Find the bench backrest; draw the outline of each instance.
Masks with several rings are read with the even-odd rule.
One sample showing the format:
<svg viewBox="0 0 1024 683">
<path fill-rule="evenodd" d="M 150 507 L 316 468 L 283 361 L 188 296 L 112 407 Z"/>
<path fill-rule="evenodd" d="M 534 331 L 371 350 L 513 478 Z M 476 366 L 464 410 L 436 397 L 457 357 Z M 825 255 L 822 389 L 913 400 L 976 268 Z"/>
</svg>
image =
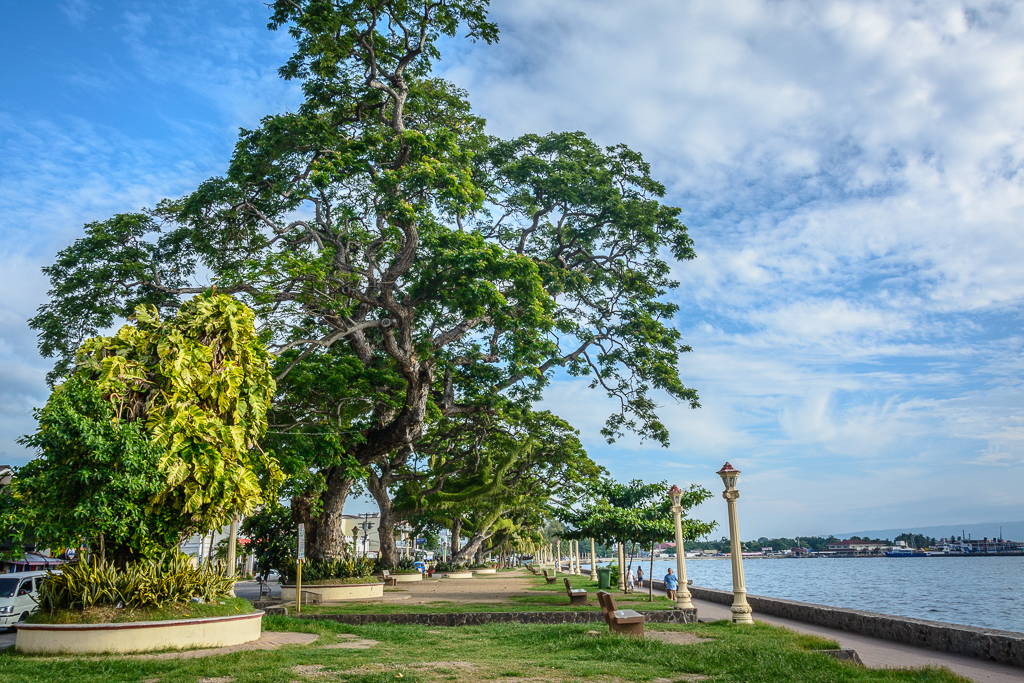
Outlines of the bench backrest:
<svg viewBox="0 0 1024 683">
<path fill-rule="evenodd" d="M 544 577 L 547 578 L 548 578 L 548 572 L 546 568 L 543 572 Z"/>
<path fill-rule="evenodd" d="M 565 585 L 566 591 L 570 598 L 572 597 L 572 587 L 570 581 L 566 576 L 563 580 Z"/>
<path fill-rule="evenodd" d="M 382 571 L 382 575 L 384 578 L 388 578 L 390 577 L 390 573 L 389 570 L 385 569 L 383 570 Z"/>
<path fill-rule="evenodd" d="M 611 614 L 609 611 L 607 600 L 611 595 L 605 591 L 599 591 L 597 594 L 599 604 L 606 623 L 611 624 Z"/>
</svg>

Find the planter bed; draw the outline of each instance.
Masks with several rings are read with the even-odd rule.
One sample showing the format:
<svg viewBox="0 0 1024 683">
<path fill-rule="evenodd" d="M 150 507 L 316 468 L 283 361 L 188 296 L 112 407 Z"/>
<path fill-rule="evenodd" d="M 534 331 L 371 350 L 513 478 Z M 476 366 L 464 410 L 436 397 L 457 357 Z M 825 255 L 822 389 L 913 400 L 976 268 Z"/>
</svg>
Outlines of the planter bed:
<svg viewBox="0 0 1024 683">
<path fill-rule="evenodd" d="M 422 573 L 418 572 L 414 574 L 397 574 L 393 573 L 389 576 L 398 583 L 422 581 L 423 577 Z"/>
<path fill-rule="evenodd" d="M 472 569 L 471 571 L 475 574 L 496 574 L 497 570 L 494 568 L 485 568 L 483 569 Z"/>
<path fill-rule="evenodd" d="M 469 579 L 473 578 L 473 573 L 469 571 L 462 572 L 456 572 L 444 573 L 441 578 L 465 579 Z"/>
<path fill-rule="evenodd" d="M 262 610 L 250 614 L 216 617 L 159 621 L 88 624 L 20 624 L 17 629 L 16 650 L 28 654 L 89 654 L 141 652 L 158 650 L 224 647 L 246 643 L 259 639 L 261 631 Z"/>
<path fill-rule="evenodd" d="M 383 582 L 373 582 L 375 583 L 355 584 L 303 584 L 302 588 L 303 592 L 321 594 L 321 601 L 356 600 L 369 599 L 383 597 Z M 296 599 L 296 585 L 281 585 L 281 597 L 283 601 L 291 601 Z"/>
</svg>

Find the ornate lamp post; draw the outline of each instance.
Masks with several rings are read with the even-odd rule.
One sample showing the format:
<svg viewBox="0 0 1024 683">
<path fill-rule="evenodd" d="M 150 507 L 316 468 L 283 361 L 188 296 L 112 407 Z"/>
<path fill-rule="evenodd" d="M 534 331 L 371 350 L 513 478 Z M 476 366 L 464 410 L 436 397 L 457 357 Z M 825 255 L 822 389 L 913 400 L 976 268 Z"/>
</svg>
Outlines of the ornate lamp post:
<svg viewBox="0 0 1024 683">
<path fill-rule="evenodd" d="M 676 546 L 677 570 L 679 589 L 677 593 L 676 608 L 681 609 L 692 609 L 691 594 L 688 589 L 685 562 L 685 553 L 681 522 L 682 510 L 681 500 L 683 492 L 674 484 L 668 493 L 672 503 L 671 509 L 673 514 Z"/>
<path fill-rule="evenodd" d="M 731 557 L 734 599 L 731 609 L 734 623 L 752 624 L 751 608 L 746 601 L 746 594 L 742 563 L 742 547 L 738 527 L 736 501 L 740 495 L 736 485 L 740 473 L 727 462 L 718 473 L 721 477 L 725 486 L 723 497 L 727 500 L 731 544 Z"/>
<path fill-rule="evenodd" d="M 596 564 L 595 543 L 593 537 L 590 540 L 590 579 L 593 581 L 598 581 L 598 576 L 596 570 Z"/>
<path fill-rule="evenodd" d="M 579 540 L 575 540 L 574 544 L 576 556 L 576 560 L 575 575 L 583 575 L 580 567 L 581 556 Z"/>
<path fill-rule="evenodd" d="M 562 555 L 561 550 L 561 541 L 559 538 L 557 541 L 557 549 L 555 561 L 555 566 L 554 573 L 556 576 L 560 567 L 560 563 Z"/>
</svg>

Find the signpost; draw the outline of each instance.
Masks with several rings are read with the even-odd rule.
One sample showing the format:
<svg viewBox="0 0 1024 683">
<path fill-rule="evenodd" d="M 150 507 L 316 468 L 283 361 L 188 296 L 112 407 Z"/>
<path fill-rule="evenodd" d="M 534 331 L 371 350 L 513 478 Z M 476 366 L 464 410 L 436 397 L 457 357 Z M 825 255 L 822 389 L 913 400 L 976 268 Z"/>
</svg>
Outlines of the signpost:
<svg viewBox="0 0 1024 683">
<path fill-rule="evenodd" d="M 297 605 L 296 613 L 301 613 L 302 594 L 301 585 L 301 570 L 304 559 L 305 543 L 305 527 L 303 523 L 298 524 L 297 561 L 296 589 Z"/>
</svg>

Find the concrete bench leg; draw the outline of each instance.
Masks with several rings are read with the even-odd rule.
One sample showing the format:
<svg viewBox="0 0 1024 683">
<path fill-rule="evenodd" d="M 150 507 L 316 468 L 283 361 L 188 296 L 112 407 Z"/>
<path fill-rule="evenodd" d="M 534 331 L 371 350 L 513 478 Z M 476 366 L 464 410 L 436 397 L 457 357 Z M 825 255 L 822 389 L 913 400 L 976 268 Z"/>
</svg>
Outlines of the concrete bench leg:
<svg viewBox="0 0 1024 683">
<path fill-rule="evenodd" d="M 613 624 L 609 627 L 612 632 L 637 637 L 642 637 L 644 634 L 644 623 L 626 624 Z"/>
</svg>

